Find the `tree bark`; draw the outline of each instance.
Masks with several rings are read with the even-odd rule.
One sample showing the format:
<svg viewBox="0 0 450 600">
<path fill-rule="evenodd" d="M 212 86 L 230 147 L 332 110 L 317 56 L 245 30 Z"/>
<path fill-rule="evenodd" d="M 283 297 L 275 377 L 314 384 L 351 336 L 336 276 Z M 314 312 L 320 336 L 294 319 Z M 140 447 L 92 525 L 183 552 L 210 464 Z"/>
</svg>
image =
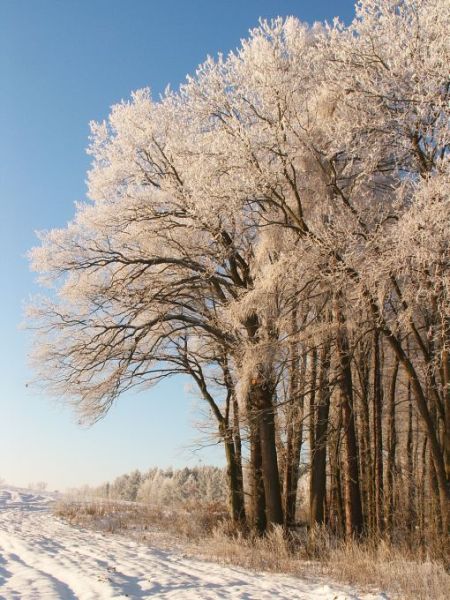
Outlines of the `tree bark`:
<svg viewBox="0 0 450 600">
<path fill-rule="evenodd" d="M 345 528 L 345 515 L 343 503 L 341 479 L 341 468 L 340 463 L 341 457 L 342 409 L 338 407 L 337 421 L 333 436 L 332 451 L 329 456 L 331 481 L 330 500 L 330 504 L 329 524 L 334 533 L 339 536 L 343 535 Z"/>
<path fill-rule="evenodd" d="M 383 451 L 382 418 L 383 393 L 382 382 L 382 369 L 380 349 L 380 340 L 379 331 L 375 328 L 373 341 L 374 351 L 373 378 L 373 421 L 374 439 L 375 493 L 375 503 L 376 529 L 379 536 L 384 532 L 384 516 L 383 505 L 384 501 L 383 484 Z"/>
<path fill-rule="evenodd" d="M 330 345 L 327 341 L 321 350 L 319 368 L 319 382 L 317 414 L 315 422 L 314 446 L 311 450 L 310 502 L 310 525 L 325 523 L 326 476 L 326 463 L 327 441 L 328 419 L 330 403 L 329 375 L 330 361 Z"/>
<path fill-rule="evenodd" d="M 243 483 L 239 473 L 239 465 L 237 460 L 233 437 L 231 431 L 224 433 L 226 459 L 227 463 L 227 474 L 229 493 L 230 514 L 234 525 L 240 528 L 245 524 L 245 511 L 244 502 Z"/>
<path fill-rule="evenodd" d="M 281 496 L 281 490 L 277 457 L 275 428 L 274 409 L 272 398 L 273 394 L 268 382 L 261 382 L 257 380 L 253 387 L 252 394 L 255 399 L 255 404 L 257 411 L 261 449 L 262 469 L 266 507 L 266 513 L 267 525 L 283 524 L 283 514 Z"/>
<path fill-rule="evenodd" d="M 396 387 L 399 368 L 399 360 L 395 358 L 394 366 L 391 378 L 389 393 L 389 411 L 388 434 L 387 481 L 387 526 L 389 534 L 392 538 L 393 528 L 393 522 L 395 502 L 395 490 L 394 490 L 397 440 L 396 421 Z"/>
<path fill-rule="evenodd" d="M 408 481 L 407 492 L 408 520 L 408 527 L 411 533 L 413 532 L 416 522 L 415 492 L 414 469 L 413 446 L 413 410 L 411 394 L 411 386 L 409 381 L 408 383 L 407 399 L 408 403 L 408 424 L 406 444 L 407 470 Z"/>
<path fill-rule="evenodd" d="M 345 328 L 345 320 L 341 308 L 337 304 L 336 311 L 336 320 L 339 325 L 336 337 L 340 370 L 341 407 L 343 415 L 343 421 L 345 445 L 345 503 L 346 525 L 346 537 L 350 539 L 355 536 L 360 536 L 363 532 L 364 527 L 361 500 L 358 464 L 358 455 L 353 404 L 353 389 L 351 365 L 351 358 L 347 334 Z"/>
<path fill-rule="evenodd" d="M 244 524 L 246 520 L 245 505 L 244 482 L 242 460 L 242 445 L 240 429 L 239 408 L 238 402 L 235 394 L 233 394 L 233 439 L 234 451 L 236 470 L 237 484 L 241 494 L 241 499 L 239 503 L 241 514 L 241 519 Z"/>
<path fill-rule="evenodd" d="M 265 532 L 267 527 L 265 494 L 262 473 L 262 465 L 261 446 L 259 429 L 253 415 L 250 414 L 249 424 L 250 440 L 250 459 L 249 463 L 250 497 L 250 506 L 249 508 L 251 524 L 254 530 L 261 534 Z"/>
<path fill-rule="evenodd" d="M 286 455 L 284 475 L 284 493 L 283 497 L 284 505 L 284 521 L 285 529 L 295 525 L 297 492 L 301 452 L 303 441 L 304 395 L 307 355 L 305 351 L 299 366 L 300 358 L 298 355 L 298 348 L 291 348 L 290 389 L 290 395 L 287 415 L 286 430 Z"/>
<path fill-rule="evenodd" d="M 360 388 L 360 392 L 359 397 L 361 409 L 358 414 L 360 426 L 360 447 L 361 487 L 363 503 L 363 512 L 366 525 L 367 533 L 370 534 L 375 530 L 374 505 L 374 499 L 375 493 L 374 489 L 373 462 L 371 442 L 369 397 L 370 383 L 371 359 L 371 346 L 368 344 L 361 347 L 358 360 L 358 369 Z"/>
<path fill-rule="evenodd" d="M 261 470 L 264 489 L 266 516 L 266 526 L 274 524 L 283 524 L 283 517 L 280 481 L 277 456 L 274 407 L 273 401 L 274 391 L 276 387 L 270 379 L 265 375 L 263 366 L 258 365 L 251 382 L 251 388 L 247 400 L 249 404 L 249 410 L 258 432 L 261 463 Z M 258 342 L 260 325 L 258 316 L 255 312 L 246 320 L 245 325 L 251 342 Z"/>
</svg>

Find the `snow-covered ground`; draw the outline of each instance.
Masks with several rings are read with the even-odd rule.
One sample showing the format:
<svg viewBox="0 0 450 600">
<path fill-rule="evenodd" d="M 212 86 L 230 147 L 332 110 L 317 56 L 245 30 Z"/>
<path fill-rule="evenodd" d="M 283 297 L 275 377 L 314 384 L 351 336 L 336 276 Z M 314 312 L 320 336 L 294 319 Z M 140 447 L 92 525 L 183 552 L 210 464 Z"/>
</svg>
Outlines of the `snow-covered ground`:
<svg viewBox="0 0 450 600">
<path fill-rule="evenodd" d="M 277 599 L 335 600 L 380 599 L 386 596 L 358 595 L 343 587 L 312 582 L 280 575 L 255 573 L 184 557 L 180 554 L 164 551 L 121 538 L 71 527 L 56 519 L 51 512 L 52 496 L 9 488 L 0 490 L 0 600 L 52 600 L 131 598 L 163 598 L 199 600 L 218 599 L 272 600 Z"/>
</svg>

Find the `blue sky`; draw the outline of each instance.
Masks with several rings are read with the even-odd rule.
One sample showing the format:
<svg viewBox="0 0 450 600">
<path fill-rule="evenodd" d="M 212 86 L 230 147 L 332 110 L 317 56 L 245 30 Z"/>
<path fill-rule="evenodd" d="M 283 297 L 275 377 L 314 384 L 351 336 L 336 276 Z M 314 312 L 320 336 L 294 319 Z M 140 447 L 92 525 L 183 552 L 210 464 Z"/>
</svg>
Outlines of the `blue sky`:
<svg viewBox="0 0 450 600">
<path fill-rule="evenodd" d="M 24 302 L 37 291 L 33 275 L 29 272 L 25 254 L 36 242 L 34 231 L 62 226 L 73 216 L 75 201 L 85 198 L 85 179 L 90 160 L 86 154 L 89 121 L 105 119 L 111 105 L 129 96 L 131 91 L 149 85 L 156 97 L 169 82 L 174 89 L 208 56 L 234 49 L 261 17 L 296 15 L 303 21 L 330 20 L 337 14 L 348 23 L 353 13 L 353 1 L 249 0 L 0 0 L 0 308 L 0 477 L 17 486 L 44 479 L 52 489 L 88 483 L 98 483 L 135 468 L 192 464 L 222 464 L 222 450 L 210 447 L 200 452 L 192 452 L 201 436 L 193 426 L 200 419 L 193 397 L 185 391 L 185 381 L 173 379 L 151 390 L 123 397 L 104 420 L 87 430 L 79 427 L 70 411 L 41 396 L 25 384 L 33 377 L 27 366 L 28 333 L 19 330 Z"/>
</svg>

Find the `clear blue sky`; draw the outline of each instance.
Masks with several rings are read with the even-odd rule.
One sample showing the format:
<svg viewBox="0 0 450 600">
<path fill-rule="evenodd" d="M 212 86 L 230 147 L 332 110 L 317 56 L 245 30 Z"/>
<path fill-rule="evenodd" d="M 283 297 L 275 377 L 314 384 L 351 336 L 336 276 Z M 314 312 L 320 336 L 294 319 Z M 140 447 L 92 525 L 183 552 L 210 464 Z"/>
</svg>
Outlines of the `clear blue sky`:
<svg viewBox="0 0 450 600">
<path fill-rule="evenodd" d="M 37 290 L 25 258 L 26 251 L 36 243 L 34 231 L 63 226 L 73 215 L 75 201 L 85 198 L 85 178 L 89 163 L 86 151 L 89 121 L 105 119 L 111 105 L 129 96 L 131 91 L 149 85 L 157 96 L 169 82 L 174 89 L 207 55 L 234 49 L 261 17 L 294 15 L 310 23 L 339 16 L 348 23 L 353 13 L 353 1 L 251 0 L 0 0 L 0 309 L 0 476 L 16 486 L 43 479 L 54 489 L 86 483 L 98 483 L 134 468 L 202 463 L 222 463 L 222 452 L 211 448 L 192 454 L 192 447 L 200 436 L 193 426 L 198 417 L 192 397 L 185 392 L 183 381 L 173 379 L 150 391 L 122 398 L 104 420 L 90 429 L 80 429 L 69 411 L 38 395 L 25 384 L 32 376 L 27 367 L 28 334 L 18 329 L 25 300 Z"/>
</svg>

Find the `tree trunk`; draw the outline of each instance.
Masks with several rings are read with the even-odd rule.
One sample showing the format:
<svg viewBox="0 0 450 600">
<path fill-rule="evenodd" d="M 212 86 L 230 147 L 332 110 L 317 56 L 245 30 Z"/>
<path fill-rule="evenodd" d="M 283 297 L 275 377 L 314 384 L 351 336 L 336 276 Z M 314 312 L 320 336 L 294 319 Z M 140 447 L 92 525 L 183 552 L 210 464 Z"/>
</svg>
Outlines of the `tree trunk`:
<svg viewBox="0 0 450 600">
<path fill-rule="evenodd" d="M 299 358 L 297 349 L 291 348 L 290 390 L 290 394 L 286 426 L 287 431 L 286 444 L 286 455 L 284 475 L 284 521 L 285 529 L 295 525 L 297 492 L 301 451 L 303 440 L 304 393 L 307 357 L 306 351 L 302 358 L 299 373 Z"/>
<path fill-rule="evenodd" d="M 341 450 L 342 414 L 341 408 L 339 407 L 337 418 L 337 422 L 333 437 L 332 451 L 329 456 L 331 481 L 330 500 L 330 508 L 329 523 L 331 528 L 337 536 L 342 536 L 345 526 L 345 514 L 343 504 L 340 460 Z"/>
<path fill-rule="evenodd" d="M 264 489 L 266 516 L 266 525 L 277 524 L 283 524 L 283 516 L 281 496 L 281 488 L 279 474 L 276 443 L 275 420 L 273 400 L 274 391 L 276 387 L 273 383 L 265 374 L 264 366 L 259 365 L 252 379 L 250 392 L 247 399 L 249 406 L 249 412 L 258 432 L 261 463 L 261 470 Z M 258 342 L 260 325 L 258 315 L 255 313 L 246 319 L 245 325 L 250 340 L 254 343 Z"/>
<path fill-rule="evenodd" d="M 353 406 L 353 389 L 351 365 L 351 357 L 347 334 L 345 328 L 345 319 L 341 309 L 337 305 L 336 314 L 336 319 L 339 325 L 336 337 L 340 370 L 341 405 L 343 416 L 345 447 L 345 503 L 346 525 L 346 535 L 349 539 L 355 536 L 360 536 L 363 532 L 363 519 L 360 490 L 358 463 L 358 454 Z"/>
<path fill-rule="evenodd" d="M 416 522 L 415 499 L 414 463 L 413 456 L 413 411 L 411 395 L 411 386 L 409 381 L 408 384 L 408 391 L 407 395 L 408 405 L 408 425 L 406 445 L 407 467 L 408 485 L 407 489 L 408 507 L 408 527 L 411 533 L 413 532 Z"/>
<path fill-rule="evenodd" d="M 375 529 L 374 506 L 375 491 L 374 490 L 373 461 L 371 443 L 369 397 L 371 361 L 371 347 L 368 345 L 361 348 L 358 363 L 358 369 L 360 388 L 360 392 L 359 397 L 361 409 L 358 414 L 361 429 L 360 434 L 360 449 L 361 484 L 363 497 L 363 513 L 368 534 L 372 533 Z"/>
<path fill-rule="evenodd" d="M 227 465 L 227 475 L 229 490 L 229 494 L 230 514 L 234 525 L 240 528 L 245 522 L 245 512 L 242 479 L 239 474 L 239 466 L 237 460 L 232 432 L 226 432 L 224 436 L 225 449 Z"/>
<path fill-rule="evenodd" d="M 444 422 L 444 456 L 446 476 L 448 481 L 450 481 L 450 353 L 449 349 L 450 343 L 450 318 L 444 318 L 444 324 L 443 341 L 441 355 L 441 379 L 444 392 L 444 413 L 445 417 Z"/>
<path fill-rule="evenodd" d="M 309 385 L 310 390 L 309 397 L 309 438 L 310 454 L 313 453 L 315 446 L 316 420 L 316 389 L 317 367 L 317 349 L 313 348 L 310 355 L 311 357 L 310 380 Z"/>
<path fill-rule="evenodd" d="M 262 475 L 262 467 L 261 446 L 259 430 L 255 419 L 250 414 L 250 460 L 249 464 L 250 496 L 250 518 L 252 527 L 259 533 L 264 533 L 267 527 L 266 514 L 266 508 L 264 487 Z"/>
<path fill-rule="evenodd" d="M 240 503 L 242 514 L 242 521 L 244 524 L 246 520 L 245 509 L 245 501 L 244 484 L 242 460 L 242 446 L 240 429 L 239 408 L 238 402 L 234 393 L 233 395 L 233 440 L 235 461 L 237 484 L 241 494 L 241 499 Z"/>
<path fill-rule="evenodd" d="M 382 409 L 383 399 L 382 376 L 382 368 L 380 352 L 380 339 L 378 330 L 375 328 L 373 341 L 374 349 L 373 386 L 373 421 L 374 439 L 375 493 L 375 503 L 376 529 L 379 536 L 384 532 L 384 517 L 383 504 L 384 500 L 383 487 L 383 448 L 382 425 Z"/>
<path fill-rule="evenodd" d="M 396 357 L 392 374 L 389 392 L 389 412 L 388 435 L 387 479 L 387 526 L 390 537 L 392 537 L 393 529 L 393 524 L 395 492 L 394 488 L 396 457 L 397 438 L 396 423 L 396 386 L 399 367 L 399 362 Z"/>
<path fill-rule="evenodd" d="M 281 490 L 278 467 L 276 444 L 274 409 L 272 398 L 272 391 L 267 382 L 260 382 L 257 380 L 253 385 L 252 395 L 254 396 L 256 405 L 261 448 L 262 470 L 266 507 L 266 511 L 267 525 L 283 524 L 283 515 L 281 497 Z"/>
<path fill-rule="evenodd" d="M 232 520 L 235 525 L 241 527 L 245 521 L 245 510 L 241 455 L 237 455 L 235 445 L 235 440 L 236 426 L 239 431 L 239 422 L 237 402 L 235 397 L 233 384 L 229 376 L 227 366 L 224 370 L 225 380 L 228 390 L 226 401 L 226 406 L 225 415 L 222 414 L 218 406 L 209 391 L 202 371 L 194 369 L 186 362 L 188 368 L 191 375 L 196 382 L 201 392 L 203 397 L 208 403 L 213 414 L 217 420 L 219 433 L 224 443 L 227 467 L 227 476 L 229 499 L 230 515 Z M 230 413 L 232 398 L 235 402 L 234 409 L 234 423 L 230 426 Z"/>
<path fill-rule="evenodd" d="M 425 492 L 427 488 L 427 445 L 428 439 L 426 435 L 423 436 L 421 459 L 420 487 L 421 504 L 420 502 L 420 526 L 422 534 L 422 538 L 425 534 L 427 517 L 426 505 L 428 504 L 425 500 L 426 496 Z"/>
<path fill-rule="evenodd" d="M 317 415 L 315 421 L 314 446 L 311 450 L 310 498 L 310 525 L 322 524 L 325 518 L 326 476 L 326 461 L 327 439 L 328 419 L 330 403 L 329 375 L 330 361 L 330 345 L 328 341 L 321 350 L 319 369 L 319 394 L 317 410 Z"/>
</svg>

